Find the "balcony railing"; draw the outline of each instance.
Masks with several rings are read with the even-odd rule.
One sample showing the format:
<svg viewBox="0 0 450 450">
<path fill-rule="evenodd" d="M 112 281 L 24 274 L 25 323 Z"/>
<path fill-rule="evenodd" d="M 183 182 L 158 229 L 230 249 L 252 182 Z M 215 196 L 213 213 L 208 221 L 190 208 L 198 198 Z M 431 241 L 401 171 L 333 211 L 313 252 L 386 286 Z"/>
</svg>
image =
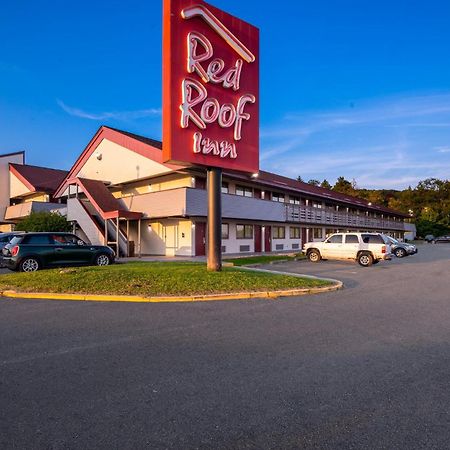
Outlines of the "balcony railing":
<svg viewBox="0 0 450 450">
<path fill-rule="evenodd" d="M 31 202 L 26 202 L 7 207 L 5 214 L 5 220 L 16 220 L 28 216 L 32 212 L 40 212 L 45 211 L 54 212 L 58 211 L 60 214 L 65 215 L 66 213 L 66 206 L 65 204 L 45 202 L 33 201 L 29 201 Z"/>
<path fill-rule="evenodd" d="M 376 230 L 390 229 L 393 230 L 404 230 L 404 225 L 402 221 L 397 221 L 384 218 L 376 218 L 365 215 L 361 215 L 330 210 L 297 205 L 286 205 L 286 221 L 291 221 L 310 224 L 320 224 L 320 225 L 340 228 L 341 227 L 347 227 L 368 228 Z"/>
<path fill-rule="evenodd" d="M 342 228 L 346 227 L 379 230 L 404 230 L 403 221 L 397 221 L 360 215 L 298 205 L 294 205 L 229 194 L 222 194 L 222 215 L 225 220 L 229 218 L 273 222 L 298 222 L 302 224 L 315 225 L 333 228 Z M 207 192 L 203 189 L 187 188 L 183 187 L 170 190 L 144 194 L 127 197 L 121 199 L 123 207 L 129 210 L 143 212 L 146 218 L 185 216 L 207 216 Z"/>
</svg>

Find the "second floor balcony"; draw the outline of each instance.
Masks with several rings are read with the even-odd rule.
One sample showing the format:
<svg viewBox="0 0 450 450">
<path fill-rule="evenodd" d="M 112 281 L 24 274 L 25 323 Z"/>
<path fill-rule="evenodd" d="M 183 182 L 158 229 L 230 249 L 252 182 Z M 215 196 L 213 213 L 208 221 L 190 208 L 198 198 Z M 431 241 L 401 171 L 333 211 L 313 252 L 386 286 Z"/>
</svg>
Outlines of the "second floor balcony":
<svg viewBox="0 0 450 450">
<path fill-rule="evenodd" d="M 286 220 L 290 222 L 298 222 L 308 224 L 321 224 L 327 227 L 334 228 L 343 228 L 347 227 L 358 228 L 369 228 L 375 230 L 404 230 L 404 224 L 402 220 L 394 220 L 381 217 L 373 217 L 366 214 L 357 214 L 326 209 L 307 207 L 309 206 L 291 205 L 286 205 Z"/>
<path fill-rule="evenodd" d="M 18 220 L 25 217 L 29 215 L 33 212 L 58 212 L 63 215 L 67 214 L 66 213 L 66 205 L 64 204 L 48 202 L 32 201 L 21 203 L 7 207 L 5 213 L 5 220 L 10 221 Z"/>
<path fill-rule="evenodd" d="M 235 219 L 274 222 L 284 222 L 297 223 L 312 226 L 320 226 L 332 228 L 356 228 L 378 230 L 404 230 L 403 221 L 371 216 L 317 208 L 300 205 L 295 205 L 229 194 L 222 194 L 222 215 L 224 219 Z M 124 207 L 132 211 L 141 212 L 148 218 L 158 218 L 179 216 L 198 217 L 203 217 L 207 215 L 207 193 L 205 189 L 185 188 L 176 188 L 171 190 L 149 193 L 122 198 L 121 201 Z"/>
</svg>

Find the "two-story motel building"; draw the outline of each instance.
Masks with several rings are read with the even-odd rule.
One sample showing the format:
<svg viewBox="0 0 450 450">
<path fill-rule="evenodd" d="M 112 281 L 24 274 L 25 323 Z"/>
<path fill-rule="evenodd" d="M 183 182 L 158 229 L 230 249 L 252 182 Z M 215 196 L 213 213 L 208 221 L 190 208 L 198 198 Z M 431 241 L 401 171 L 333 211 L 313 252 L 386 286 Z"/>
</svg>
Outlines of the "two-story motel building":
<svg viewBox="0 0 450 450">
<path fill-rule="evenodd" d="M 0 156 L 2 186 L 0 198 L 0 220 L 5 230 L 32 211 L 57 210 L 66 215 L 79 235 L 94 244 L 106 243 L 119 249 L 121 255 L 141 254 L 146 255 L 196 256 L 205 254 L 207 203 L 205 174 L 199 169 L 182 167 L 162 162 L 161 142 L 102 125 L 68 172 L 25 165 L 23 152 Z M 225 254 L 265 252 L 299 251 L 305 242 L 323 239 L 327 234 L 337 231 L 378 231 L 402 238 L 405 230 L 404 214 L 356 198 L 264 171 L 252 175 L 225 171 L 223 175 L 222 196 L 222 247 Z"/>
</svg>

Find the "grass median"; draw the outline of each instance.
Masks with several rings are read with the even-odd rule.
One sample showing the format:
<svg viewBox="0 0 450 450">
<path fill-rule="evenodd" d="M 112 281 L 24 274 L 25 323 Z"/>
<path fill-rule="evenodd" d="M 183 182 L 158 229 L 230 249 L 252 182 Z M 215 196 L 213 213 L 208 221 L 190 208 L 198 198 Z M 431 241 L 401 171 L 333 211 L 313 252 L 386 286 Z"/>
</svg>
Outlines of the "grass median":
<svg viewBox="0 0 450 450">
<path fill-rule="evenodd" d="M 153 296 L 177 296 L 242 292 L 310 288 L 328 286 L 329 282 L 320 280 L 267 273 L 246 271 L 225 267 L 222 272 L 208 272 L 205 265 L 200 263 L 178 262 L 132 262 L 134 263 L 118 264 L 105 267 L 78 267 L 59 269 L 44 270 L 32 273 L 13 273 L 0 275 L 0 291 L 13 290 L 20 292 L 38 292 L 90 294 Z"/>
</svg>

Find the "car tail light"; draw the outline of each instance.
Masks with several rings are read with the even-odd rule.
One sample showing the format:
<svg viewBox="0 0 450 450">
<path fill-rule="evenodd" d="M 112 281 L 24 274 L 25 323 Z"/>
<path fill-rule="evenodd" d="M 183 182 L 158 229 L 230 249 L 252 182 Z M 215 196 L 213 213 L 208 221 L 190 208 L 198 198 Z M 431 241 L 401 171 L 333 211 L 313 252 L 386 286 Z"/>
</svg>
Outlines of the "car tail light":
<svg viewBox="0 0 450 450">
<path fill-rule="evenodd" d="M 386 253 L 386 247 L 384 244 L 381 249 L 381 251 L 383 254 Z"/>
<path fill-rule="evenodd" d="M 19 250 L 19 246 L 17 245 L 13 247 L 12 247 L 11 251 L 11 255 L 14 256 L 16 256 L 18 254 Z"/>
</svg>

